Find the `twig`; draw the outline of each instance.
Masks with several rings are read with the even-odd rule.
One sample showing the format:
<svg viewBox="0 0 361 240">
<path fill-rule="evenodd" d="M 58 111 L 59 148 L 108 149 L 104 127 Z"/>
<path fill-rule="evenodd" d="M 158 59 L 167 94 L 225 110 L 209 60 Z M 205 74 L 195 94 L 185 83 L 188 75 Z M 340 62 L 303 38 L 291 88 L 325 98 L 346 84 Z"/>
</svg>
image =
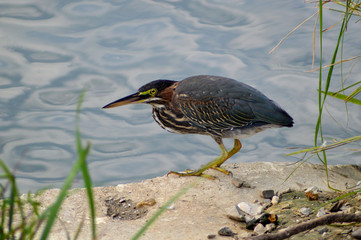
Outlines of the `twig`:
<svg viewBox="0 0 361 240">
<path fill-rule="evenodd" d="M 314 219 L 303 223 L 298 224 L 294 226 L 283 229 L 276 233 L 270 234 L 265 234 L 253 237 L 245 238 L 247 240 L 280 240 L 288 238 L 291 236 L 307 230 L 309 230 L 321 225 L 327 225 L 336 222 L 361 222 L 361 214 L 353 214 L 339 213 L 336 213 L 332 214 L 328 214 L 319 218 Z"/>
<path fill-rule="evenodd" d="M 268 54 L 272 54 L 285 39 L 286 39 L 294 32 L 299 28 L 306 22 L 310 19 L 317 14 L 318 14 L 318 11 L 317 11 L 309 17 L 297 26 L 284 37 L 283 37 L 275 47 L 270 50 Z"/>
</svg>

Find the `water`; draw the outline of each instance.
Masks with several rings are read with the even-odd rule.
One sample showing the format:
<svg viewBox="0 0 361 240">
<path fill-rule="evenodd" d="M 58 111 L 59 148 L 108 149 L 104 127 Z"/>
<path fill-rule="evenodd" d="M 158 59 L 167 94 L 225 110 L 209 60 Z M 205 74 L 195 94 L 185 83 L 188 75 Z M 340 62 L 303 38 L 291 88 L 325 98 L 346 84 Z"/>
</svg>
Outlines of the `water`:
<svg viewBox="0 0 361 240">
<path fill-rule="evenodd" d="M 208 136 L 170 134 L 161 129 L 151 118 L 151 106 L 135 105 L 105 110 L 101 109 L 105 104 L 134 92 L 143 84 L 156 79 L 167 79 L 180 80 L 192 75 L 213 74 L 237 79 L 255 87 L 280 104 L 295 120 L 295 128 L 268 130 L 243 141 L 243 150 L 227 162 L 282 161 L 297 161 L 298 157 L 285 157 L 289 147 L 312 147 L 314 127 L 317 115 L 317 73 L 305 73 L 312 65 L 312 35 L 314 20 L 308 22 L 281 45 L 273 55 L 267 54 L 289 31 L 315 12 L 312 4 L 301 1 L 187 1 L 114 1 L 47 1 L 9 1 L 0 2 L 0 107 L 0 156 L 11 168 L 15 168 L 19 186 L 22 192 L 48 187 L 60 187 L 76 159 L 76 147 L 74 133 L 75 109 L 79 94 L 84 87 L 87 91 L 81 114 L 81 131 L 84 141 L 91 141 L 92 147 L 88 161 L 92 179 L 96 185 L 110 185 L 136 181 L 166 174 L 170 170 L 182 171 L 187 168 L 196 168 L 219 155 L 220 151 L 215 142 Z M 327 109 L 338 123 L 325 114 L 324 134 L 330 139 L 337 139 L 360 135 L 361 117 L 360 108 L 349 104 L 347 117 L 344 105 L 337 100 L 330 100 Z M 359 41 L 361 34 L 357 29 L 358 25 L 348 27 L 344 50 L 344 58 L 353 57 L 361 52 Z M 330 153 L 330 164 L 361 163 L 360 155 L 352 151 L 341 149 Z M 325 33 L 324 47 L 330 49 L 323 54 L 328 63 L 332 55 L 338 28 Z M 356 63 L 347 84 L 358 81 L 361 76 L 360 64 Z M 328 27 L 335 23 L 339 15 L 326 11 L 324 17 Z M 340 86 L 339 75 L 341 71 L 336 71 L 331 89 L 336 91 Z M 346 147 L 360 149 L 360 143 L 355 143 Z M 225 140 L 226 147 L 231 147 L 233 140 Z M 73 186 L 82 186 L 80 179 Z"/>
</svg>

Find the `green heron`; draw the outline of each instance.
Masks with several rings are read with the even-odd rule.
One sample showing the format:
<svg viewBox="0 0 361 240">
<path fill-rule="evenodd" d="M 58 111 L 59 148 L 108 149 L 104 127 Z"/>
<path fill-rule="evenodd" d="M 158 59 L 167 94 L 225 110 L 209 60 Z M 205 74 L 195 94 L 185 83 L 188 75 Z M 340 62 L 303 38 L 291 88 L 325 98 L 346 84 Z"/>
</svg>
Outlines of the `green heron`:
<svg viewBox="0 0 361 240">
<path fill-rule="evenodd" d="M 276 127 L 293 127 L 293 120 L 289 114 L 275 103 L 253 87 L 229 78 L 205 75 L 194 76 L 189 77 L 181 81 L 165 80 L 155 80 L 139 88 L 138 92 L 110 103 L 102 108 L 110 108 L 133 103 L 146 103 L 152 105 L 153 109 L 153 118 L 161 127 L 170 132 L 185 134 L 201 134 L 211 136 L 217 143 L 221 150 L 221 155 L 217 158 L 202 166 L 198 170 L 181 172 L 176 172 L 172 171 L 168 173 L 175 174 L 182 176 L 201 176 L 211 178 L 213 177 L 202 172 L 210 168 L 229 174 L 230 172 L 220 167 L 225 161 L 239 151 L 242 146 L 238 139 L 251 136 L 266 129 Z M 234 138 L 234 147 L 228 152 L 223 143 L 223 138 Z"/>
</svg>

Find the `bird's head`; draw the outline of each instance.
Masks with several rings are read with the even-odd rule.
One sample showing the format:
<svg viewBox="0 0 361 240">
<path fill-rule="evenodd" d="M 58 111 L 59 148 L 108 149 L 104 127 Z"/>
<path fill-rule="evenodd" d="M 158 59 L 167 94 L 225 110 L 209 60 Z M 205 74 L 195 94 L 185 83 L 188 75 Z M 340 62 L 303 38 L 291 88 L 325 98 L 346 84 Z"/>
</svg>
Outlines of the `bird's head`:
<svg viewBox="0 0 361 240">
<path fill-rule="evenodd" d="M 104 106 L 103 108 L 111 108 L 125 105 L 135 103 L 146 103 L 151 104 L 154 106 L 164 105 L 166 103 L 171 101 L 175 88 L 177 81 L 167 80 L 155 80 L 139 88 L 137 92 L 123 98 L 119 99 Z"/>
</svg>

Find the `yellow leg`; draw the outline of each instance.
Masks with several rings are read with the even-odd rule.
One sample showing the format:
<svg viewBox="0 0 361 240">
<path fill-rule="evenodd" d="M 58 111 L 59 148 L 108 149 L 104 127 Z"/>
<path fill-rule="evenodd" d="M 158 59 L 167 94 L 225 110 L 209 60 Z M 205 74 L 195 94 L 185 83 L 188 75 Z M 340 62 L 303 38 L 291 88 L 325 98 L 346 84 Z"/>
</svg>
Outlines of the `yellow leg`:
<svg viewBox="0 0 361 240">
<path fill-rule="evenodd" d="M 234 147 L 228 152 L 222 142 L 218 143 L 221 149 L 221 155 L 212 161 L 211 161 L 205 165 L 200 167 L 199 169 L 194 171 L 178 172 L 176 172 L 172 171 L 167 174 L 175 174 L 181 176 L 199 176 L 208 178 L 212 179 L 216 179 L 214 177 L 206 174 L 203 174 L 203 172 L 210 168 L 220 171 L 228 175 L 230 174 L 230 172 L 220 167 L 224 162 L 240 150 L 242 146 L 239 140 L 235 138 L 234 143 Z"/>
<path fill-rule="evenodd" d="M 223 161 L 219 162 L 220 163 L 216 165 L 211 167 L 211 168 L 224 173 L 228 175 L 232 174 L 231 173 L 231 172 L 225 169 L 220 167 L 223 163 L 235 154 L 240 150 L 242 146 L 241 142 L 237 139 L 234 139 L 234 144 L 233 148 L 229 151 L 227 156 Z"/>
</svg>

